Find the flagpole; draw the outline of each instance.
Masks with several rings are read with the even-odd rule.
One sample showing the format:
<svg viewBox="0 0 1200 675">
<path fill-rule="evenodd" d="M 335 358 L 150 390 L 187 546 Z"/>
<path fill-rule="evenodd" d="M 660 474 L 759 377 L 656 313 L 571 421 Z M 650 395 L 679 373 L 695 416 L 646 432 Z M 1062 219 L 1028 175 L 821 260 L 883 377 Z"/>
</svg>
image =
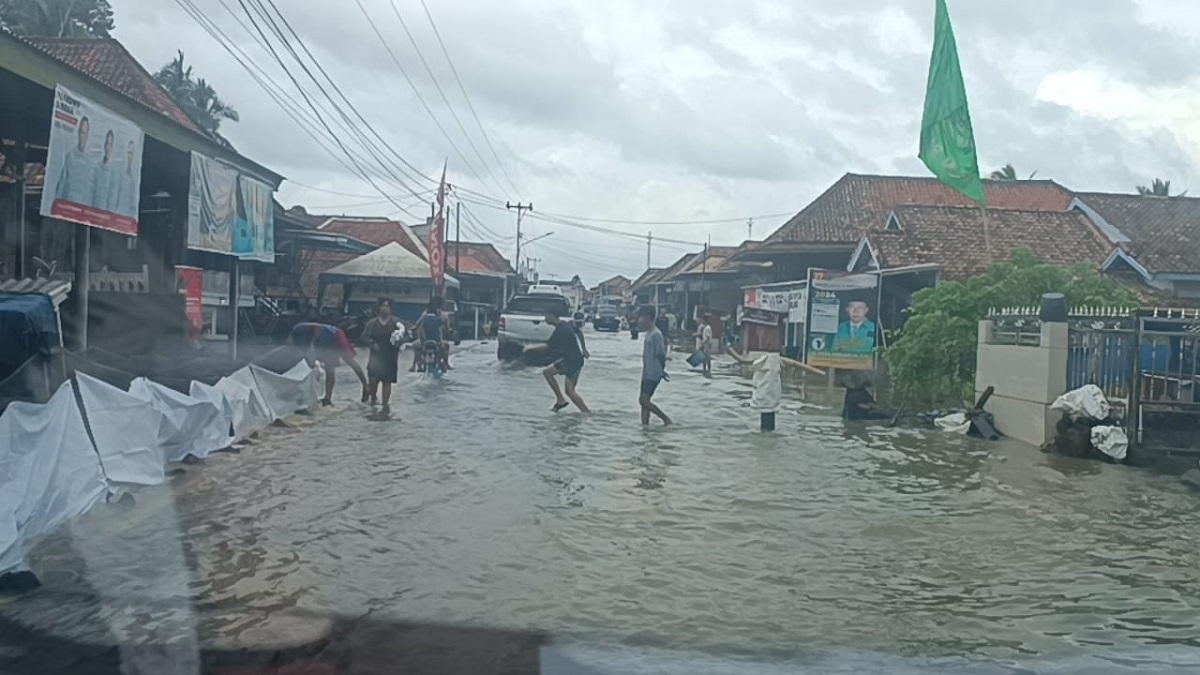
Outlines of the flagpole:
<svg viewBox="0 0 1200 675">
<path fill-rule="evenodd" d="M 992 248 L 990 238 L 990 218 L 986 203 L 980 203 L 980 211 L 982 218 L 983 236 L 986 256 L 991 262 Z"/>
</svg>

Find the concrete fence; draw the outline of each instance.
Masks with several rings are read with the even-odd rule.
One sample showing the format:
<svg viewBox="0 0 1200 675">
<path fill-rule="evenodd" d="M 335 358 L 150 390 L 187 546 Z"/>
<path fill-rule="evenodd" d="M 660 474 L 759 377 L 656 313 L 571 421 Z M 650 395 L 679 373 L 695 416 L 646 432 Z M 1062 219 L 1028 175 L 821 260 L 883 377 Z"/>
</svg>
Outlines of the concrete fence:
<svg viewBox="0 0 1200 675">
<path fill-rule="evenodd" d="M 1049 405 L 1065 391 L 1069 354 L 1069 332 L 1067 323 L 1040 323 L 1037 341 L 1005 339 L 997 335 L 996 324 L 993 320 L 980 321 L 975 386 L 977 395 L 989 386 L 995 387 L 995 392 L 985 408 L 994 415 L 997 428 L 1005 435 L 1038 446 L 1054 438 L 1056 424 L 1060 416 L 1050 410 Z"/>
</svg>

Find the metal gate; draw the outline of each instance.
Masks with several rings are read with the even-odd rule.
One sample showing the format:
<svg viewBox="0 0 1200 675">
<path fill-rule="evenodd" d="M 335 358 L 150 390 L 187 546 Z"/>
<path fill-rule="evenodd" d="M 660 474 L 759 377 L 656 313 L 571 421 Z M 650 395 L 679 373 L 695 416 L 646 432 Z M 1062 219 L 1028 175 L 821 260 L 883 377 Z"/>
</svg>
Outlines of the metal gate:
<svg viewBox="0 0 1200 675">
<path fill-rule="evenodd" d="M 1133 372 L 1135 318 L 1126 313 L 1093 311 L 1083 315 L 1072 316 L 1070 320 L 1068 366 L 1066 390 L 1070 391 L 1089 384 L 1098 385 L 1121 418 L 1128 420 L 1132 392 L 1131 379 Z"/>
<path fill-rule="evenodd" d="M 1137 313 L 1134 340 L 1134 362 L 1130 425 L 1135 431 L 1134 440 L 1139 449 L 1149 453 L 1200 457 L 1200 355 L 1200 314 L 1197 310 L 1155 309 Z"/>
</svg>

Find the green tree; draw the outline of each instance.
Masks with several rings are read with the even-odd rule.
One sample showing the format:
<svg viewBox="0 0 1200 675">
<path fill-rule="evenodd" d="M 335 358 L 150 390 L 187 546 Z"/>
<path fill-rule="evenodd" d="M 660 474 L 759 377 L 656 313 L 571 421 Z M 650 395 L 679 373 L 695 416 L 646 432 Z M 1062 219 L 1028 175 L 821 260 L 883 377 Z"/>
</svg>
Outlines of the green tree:
<svg viewBox="0 0 1200 675">
<path fill-rule="evenodd" d="M 52 37 L 109 37 L 114 27 L 113 11 L 108 0 L 0 0 L 0 27 L 16 35 Z"/>
<path fill-rule="evenodd" d="M 1142 185 L 1137 186 L 1137 190 L 1140 195 L 1147 196 L 1159 196 L 1166 197 L 1170 196 L 1170 181 L 1164 181 L 1155 177 L 1149 187 Z"/>
<path fill-rule="evenodd" d="M 938 405 L 944 403 L 960 404 L 971 397 L 974 387 L 978 326 L 992 308 L 1004 306 L 1038 306 L 1043 293 L 1063 292 L 1071 306 L 1132 307 L 1137 303 L 1133 293 L 1097 271 L 1093 265 L 1081 264 L 1067 268 L 1040 263 L 1028 249 L 1018 249 L 1012 253 L 1008 262 L 995 264 L 986 273 L 962 282 L 949 282 L 916 293 L 905 324 L 892 336 L 892 344 L 882 351 L 898 396 L 907 403 Z"/>
<path fill-rule="evenodd" d="M 184 52 L 179 51 L 174 59 L 160 68 L 154 76 L 155 81 L 204 129 L 215 134 L 224 120 L 238 121 L 239 116 L 235 108 L 222 100 L 216 93 L 213 87 L 203 79 L 194 76 L 192 67 L 186 64 Z"/>
</svg>

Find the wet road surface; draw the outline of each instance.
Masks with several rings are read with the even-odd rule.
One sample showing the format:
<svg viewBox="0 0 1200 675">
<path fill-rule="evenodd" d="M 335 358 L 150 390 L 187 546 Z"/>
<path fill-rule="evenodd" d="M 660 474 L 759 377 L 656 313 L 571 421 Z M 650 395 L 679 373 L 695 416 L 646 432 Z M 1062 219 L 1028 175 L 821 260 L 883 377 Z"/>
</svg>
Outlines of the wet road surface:
<svg viewBox="0 0 1200 675">
<path fill-rule="evenodd" d="M 745 406 L 749 391 L 727 370 L 710 380 L 689 371 L 677 353 L 656 399 L 680 424 L 643 430 L 637 420 L 640 341 L 588 332 L 592 354 L 578 389 L 596 413 L 549 412 L 553 398 L 536 369 L 502 367 L 489 344 L 465 345 L 442 382 L 405 374 L 392 404 L 397 420 L 372 421 L 351 374 L 342 368 L 335 411 L 321 411 L 240 454 L 215 456 L 175 478 L 170 487 L 138 492 L 136 507 L 103 507 L 38 545 L 31 560 L 47 587 L 0 605 L 0 613 L 18 623 L 88 641 L 171 640 L 184 651 L 197 645 L 282 646 L 323 629 L 315 614 L 547 631 L 579 646 L 580 653 L 631 672 L 633 663 L 655 663 L 661 649 L 714 663 L 743 659 L 826 664 L 830 672 L 862 672 L 868 663 L 921 672 L 924 664 L 984 662 L 1045 672 L 1200 672 L 1200 501 L 1172 478 L 1120 467 L 1052 457 L 1013 442 L 989 443 L 930 432 L 844 424 L 834 412 L 788 402 L 773 436 L 756 433 L 757 416 Z"/>
</svg>

